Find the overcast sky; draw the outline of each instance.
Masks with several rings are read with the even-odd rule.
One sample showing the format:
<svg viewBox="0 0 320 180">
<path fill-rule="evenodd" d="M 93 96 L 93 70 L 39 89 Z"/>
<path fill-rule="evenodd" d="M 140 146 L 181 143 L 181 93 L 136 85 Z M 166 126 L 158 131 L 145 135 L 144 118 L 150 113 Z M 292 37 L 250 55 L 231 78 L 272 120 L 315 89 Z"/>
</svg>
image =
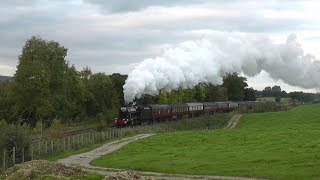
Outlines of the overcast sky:
<svg viewBox="0 0 320 180">
<path fill-rule="evenodd" d="M 38 35 L 46 39 L 57 41 L 69 49 L 67 59 L 79 69 L 88 66 L 95 72 L 103 72 L 110 74 L 115 72 L 124 73 L 129 73 L 137 63 L 144 59 L 160 55 L 164 48 L 186 40 L 199 39 L 218 32 L 226 32 L 267 36 L 277 43 L 285 42 L 287 36 L 292 33 L 296 34 L 306 53 L 312 54 L 316 57 L 320 57 L 319 47 L 320 43 L 320 1 L 285 1 L 259 0 L 255 1 L 235 0 L 222 0 L 218 1 L 208 0 L 0 0 L 0 32 L 1 36 L 0 47 L 0 75 L 13 75 L 18 61 L 18 57 L 26 40 L 33 35 Z M 256 77 L 247 79 L 249 86 L 260 89 L 268 85 L 279 84 L 284 89 L 290 91 L 302 89 L 287 85 L 279 81 L 272 80 L 265 72 Z"/>
</svg>

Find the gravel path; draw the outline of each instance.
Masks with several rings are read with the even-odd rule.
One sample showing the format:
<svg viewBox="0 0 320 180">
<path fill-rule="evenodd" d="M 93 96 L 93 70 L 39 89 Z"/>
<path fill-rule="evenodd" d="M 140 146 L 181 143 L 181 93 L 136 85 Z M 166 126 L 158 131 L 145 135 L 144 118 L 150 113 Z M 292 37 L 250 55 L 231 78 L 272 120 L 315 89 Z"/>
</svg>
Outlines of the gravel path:
<svg viewBox="0 0 320 180">
<path fill-rule="evenodd" d="M 239 122 L 241 117 L 243 116 L 241 115 L 234 115 L 231 119 L 229 123 L 228 122 L 228 126 L 224 129 L 231 129 L 235 127 L 238 123 Z"/>
<path fill-rule="evenodd" d="M 73 155 L 59 160 L 57 162 L 64 164 L 68 166 L 74 165 L 78 165 L 91 168 L 94 168 L 94 166 L 91 166 L 90 163 L 92 160 L 98 158 L 102 156 L 110 153 L 117 150 L 133 141 L 134 141 L 148 137 L 153 135 L 155 134 L 142 134 L 126 138 L 108 143 L 101 146 L 91 151 L 85 153 Z"/>
</svg>

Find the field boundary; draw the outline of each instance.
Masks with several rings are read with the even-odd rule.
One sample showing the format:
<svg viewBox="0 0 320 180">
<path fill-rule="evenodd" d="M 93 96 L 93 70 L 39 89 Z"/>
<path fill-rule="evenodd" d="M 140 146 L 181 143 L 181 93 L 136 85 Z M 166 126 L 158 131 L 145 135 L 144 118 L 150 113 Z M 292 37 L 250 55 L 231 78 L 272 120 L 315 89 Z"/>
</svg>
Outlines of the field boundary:
<svg viewBox="0 0 320 180">
<path fill-rule="evenodd" d="M 212 122 L 208 124 L 205 122 L 191 126 L 183 126 L 177 125 L 178 121 L 172 121 L 156 124 L 145 126 L 137 126 L 111 129 L 106 131 L 96 132 L 86 132 L 66 137 L 49 139 L 45 138 L 37 139 L 31 139 L 27 146 L 22 147 L 16 146 L 18 147 L 6 148 L 0 147 L 0 174 L 9 168 L 13 166 L 27 161 L 41 159 L 52 156 L 61 152 L 77 150 L 91 146 L 95 144 L 98 144 L 103 142 L 140 134 L 147 134 L 166 133 L 170 132 L 193 131 L 211 130 L 218 129 L 222 129 L 228 121 L 220 121 L 212 120 Z"/>
</svg>

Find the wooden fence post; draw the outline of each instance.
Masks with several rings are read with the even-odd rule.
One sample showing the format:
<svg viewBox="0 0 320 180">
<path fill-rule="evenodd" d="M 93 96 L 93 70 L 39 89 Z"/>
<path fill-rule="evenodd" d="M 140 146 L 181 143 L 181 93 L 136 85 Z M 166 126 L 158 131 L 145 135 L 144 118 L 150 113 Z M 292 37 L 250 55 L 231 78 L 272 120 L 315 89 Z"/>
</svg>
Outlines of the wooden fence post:
<svg viewBox="0 0 320 180">
<path fill-rule="evenodd" d="M 71 140 L 69 135 L 68 140 L 68 148 L 66 149 L 70 150 L 71 148 L 71 143 L 70 142 Z"/>
<path fill-rule="evenodd" d="M 38 143 L 38 159 L 40 157 L 41 151 L 41 138 Z"/>
<path fill-rule="evenodd" d="M 3 173 L 6 169 L 6 149 L 4 149 L 3 152 Z"/>
<path fill-rule="evenodd" d="M 65 144 L 66 146 L 65 141 L 66 138 L 64 136 L 63 141 L 63 149 L 65 152 L 66 149 L 66 147 Z"/>
<path fill-rule="evenodd" d="M 15 156 L 16 152 L 14 151 L 16 151 L 16 147 L 14 145 L 13 149 L 13 153 L 12 157 L 13 159 L 12 158 L 13 162 L 13 165 L 15 165 Z"/>
<path fill-rule="evenodd" d="M 95 132 L 93 132 L 92 135 L 92 141 L 94 144 L 95 140 Z"/>
<path fill-rule="evenodd" d="M 83 147 L 84 145 L 84 137 L 82 132 L 81 137 L 81 143 Z"/>
<path fill-rule="evenodd" d="M 24 147 L 22 147 L 22 163 L 25 162 L 25 157 L 24 152 L 25 154 L 24 150 Z"/>
<path fill-rule="evenodd" d="M 51 154 L 53 154 L 53 149 L 54 151 L 53 144 L 53 140 L 51 140 Z"/>
<path fill-rule="evenodd" d="M 30 144 L 30 153 L 31 159 L 32 161 L 34 157 L 33 156 L 33 146 L 34 145 Z"/>
<path fill-rule="evenodd" d="M 48 145 L 47 141 L 47 139 L 45 145 L 45 149 L 46 155 L 48 152 L 48 150 L 47 143 Z"/>
</svg>

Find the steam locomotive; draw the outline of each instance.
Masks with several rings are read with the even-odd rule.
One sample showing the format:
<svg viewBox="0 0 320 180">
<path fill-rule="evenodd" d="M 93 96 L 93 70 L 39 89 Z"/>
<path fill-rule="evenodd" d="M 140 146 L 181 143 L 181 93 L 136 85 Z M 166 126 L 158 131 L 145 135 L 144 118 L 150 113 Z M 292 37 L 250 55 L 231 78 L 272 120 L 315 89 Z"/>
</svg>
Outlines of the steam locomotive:
<svg viewBox="0 0 320 180">
<path fill-rule="evenodd" d="M 192 117 L 200 116 L 206 114 L 212 115 L 216 113 L 224 113 L 232 111 L 239 107 L 243 107 L 248 109 L 252 109 L 256 106 L 260 106 L 268 104 L 275 104 L 275 102 L 263 101 L 242 101 L 240 102 L 214 102 L 192 103 L 170 104 L 153 104 L 145 107 L 139 106 L 134 105 L 126 107 L 121 107 L 119 111 L 119 117 L 115 118 L 115 122 L 118 127 L 126 126 L 131 125 L 140 125 L 146 123 L 151 123 L 163 121 L 170 120 L 180 119 L 185 116 Z"/>
</svg>

